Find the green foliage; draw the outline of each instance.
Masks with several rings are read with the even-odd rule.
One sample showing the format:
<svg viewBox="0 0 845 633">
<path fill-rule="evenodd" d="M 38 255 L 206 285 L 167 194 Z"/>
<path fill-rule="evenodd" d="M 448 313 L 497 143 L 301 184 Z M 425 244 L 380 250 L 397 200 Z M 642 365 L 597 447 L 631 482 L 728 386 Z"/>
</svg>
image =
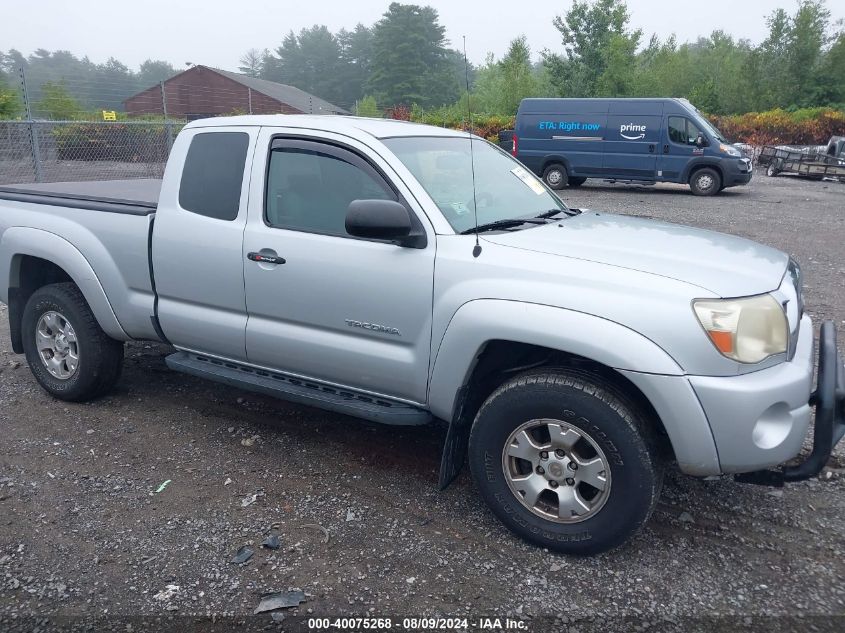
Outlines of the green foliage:
<svg viewBox="0 0 845 633">
<path fill-rule="evenodd" d="M 161 163 L 166 161 L 169 153 L 168 134 L 178 132 L 178 128 L 169 130 L 167 126 L 161 124 L 121 125 L 120 123 L 107 126 L 81 122 L 59 126 L 54 126 L 51 131 L 56 142 L 56 147 L 59 160 L 92 161 L 106 160 L 139 163 Z"/>
<path fill-rule="evenodd" d="M 678 44 L 673 35 L 662 42 L 654 35 L 644 48 L 638 49 L 641 33 L 630 29 L 626 3 L 618 0 L 576 0 L 566 14 L 555 19 L 554 25 L 560 30 L 564 54 L 544 53 L 544 64 L 553 90 L 544 92 L 549 96 L 685 97 L 703 110 L 719 114 L 842 103 L 845 98 L 845 42 L 842 33 L 828 34 L 832 26 L 825 0 L 800 0 L 793 15 L 782 9 L 774 10 L 767 19 L 768 37 L 756 48 L 748 40 L 738 39 L 718 30 L 693 42 Z"/>
<path fill-rule="evenodd" d="M 845 130 L 845 111 L 828 108 L 808 108 L 791 112 L 779 109 L 764 112 L 722 116 L 716 115 L 706 115 L 729 139 L 758 145 L 769 144 L 823 144 L 833 135 L 841 135 Z M 411 110 L 411 120 L 418 122 L 468 131 L 469 127 L 465 108 L 462 114 L 457 105 L 432 111 Z M 494 141 L 499 131 L 513 128 L 515 121 L 513 116 L 474 114 L 473 119 L 473 132 Z"/>
<path fill-rule="evenodd" d="M 445 45 L 445 28 L 439 23 L 437 11 L 430 7 L 402 4 L 394 2 L 373 28 L 371 73 L 367 82 L 368 89 L 384 103 L 409 105 L 417 103 L 425 107 L 442 105 L 456 100 L 461 92 L 456 70 L 459 55 L 449 53 Z"/>
<path fill-rule="evenodd" d="M 0 76 L 0 119 L 6 118 L 6 119 L 15 117 L 21 112 L 22 106 L 17 91 L 7 85 L 4 79 Z"/>
<path fill-rule="evenodd" d="M 41 88 L 42 95 L 40 101 L 35 104 L 35 109 L 45 117 L 54 120 L 72 120 L 77 119 L 83 110 L 79 102 L 70 95 L 64 83 L 50 82 L 46 82 Z"/>
<path fill-rule="evenodd" d="M 382 116 L 382 113 L 378 110 L 376 99 L 371 95 L 369 95 L 364 97 L 357 102 L 356 110 L 355 112 L 357 116 L 366 117 L 378 118 Z"/>
<path fill-rule="evenodd" d="M 837 36 L 819 65 L 816 75 L 817 79 L 814 91 L 810 101 L 814 103 L 845 104 L 845 31 Z"/>
<path fill-rule="evenodd" d="M 51 117 L 50 113 L 38 111 L 38 104 L 43 101 L 43 85 L 63 84 L 67 94 L 77 102 L 77 111 L 122 110 L 124 99 L 175 74 L 176 70 L 168 62 L 148 60 L 141 64 L 139 72 L 133 72 L 126 66 L 113 58 L 102 64 L 95 64 L 87 58 L 80 59 L 67 51 L 48 51 L 40 48 L 26 58 L 17 50 L 11 49 L 4 53 L 0 51 L 0 73 L 4 72 L 9 76 L 17 76 L 21 67 L 25 69 L 29 99 L 33 106 L 33 114 L 36 118 Z"/>
<path fill-rule="evenodd" d="M 263 78 L 292 85 L 317 96 L 340 105 L 349 105 L 339 103 L 343 96 L 340 88 L 344 70 L 344 65 L 341 59 L 341 49 L 339 41 L 325 26 L 317 25 L 302 30 L 298 35 L 291 31 L 276 50 L 276 57 L 269 57 L 264 60 Z"/>
<path fill-rule="evenodd" d="M 538 83 L 531 62 L 531 52 L 526 37 L 522 35 L 511 41 L 507 52 L 499 64 L 502 80 L 502 84 L 500 92 L 499 106 L 495 112 L 508 115 L 515 114 L 521 100 L 527 97 L 537 96 Z"/>
<path fill-rule="evenodd" d="M 545 60 L 550 69 L 552 81 L 561 95 L 575 97 L 588 97 L 611 92 L 627 81 L 622 77 L 624 65 L 632 60 L 642 34 L 640 30 L 631 31 L 628 24 L 630 19 L 626 3 L 616 0 L 575 0 L 565 15 L 556 17 L 553 23 L 561 35 L 566 57 L 546 53 Z"/>
<path fill-rule="evenodd" d="M 701 110 L 720 116 L 741 112 L 793 111 L 812 106 L 841 106 L 845 101 L 845 34 L 840 23 L 832 24 L 826 0 L 797 0 L 794 10 L 774 9 L 766 19 L 768 35 L 758 46 L 719 30 L 690 42 L 678 42 L 674 36 L 644 40 L 641 30 L 631 28 L 629 10 L 624 0 L 574 0 L 566 11 L 552 21 L 562 37 L 560 51 L 542 51 L 540 64 L 532 63 L 530 45 L 523 35 L 513 40 L 501 60 L 491 54 L 479 69 L 469 68 L 470 98 L 465 94 L 466 66 L 462 53 L 450 47 L 436 11 L 432 7 L 392 2 L 378 23 L 332 32 L 321 24 L 287 34 L 275 50 L 252 48 L 241 58 L 239 70 L 245 74 L 290 84 L 358 113 L 379 117 L 388 112 L 442 125 L 468 126 L 468 104 L 479 121 L 512 116 L 522 98 L 534 96 L 587 97 L 686 97 Z M 65 51 L 37 50 L 27 57 L 13 49 L 0 53 L 0 117 L 14 116 L 21 108 L 14 91 L 1 87 L 4 74 L 10 82 L 24 66 L 34 117 L 52 117 L 86 113 L 100 118 L 99 110 L 121 110 L 124 99 L 173 75 L 177 70 L 167 62 L 148 60 L 135 72 L 113 58 L 100 65 Z M 55 86 L 61 86 L 64 92 L 55 95 Z"/>
<path fill-rule="evenodd" d="M 807 108 L 791 112 L 780 109 L 776 109 L 764 112 L 725 116 L 710 116 L 711 120 L 731 139 L 757 145 L 774 144 L 825 144 L 831 136 L 842 135 L 845 130 L 845 111 L 828 108 Z"/>
<path fill-rule="evenodd" d="M 465 104 L 462 112 L 457 105 L 429 111 L 412 111 L 410 120 L 425 124 L 469 131 L 470 126 Z M 492 139 L 503 129 L 512 129 L 514 124 L 514 116 L 493 115 L 479 114 L 473 113 L 472 130 L 476 135 Z"/>
<path fill-rule="evenodd" d="M 168 62 L 164 61 L 147 59 L 140 65 L 139 70 L 135 78 L 136 84 L 140 86 L 140 90 L 153 86 L 177 74 L 177 70 Z"/>
</svg>

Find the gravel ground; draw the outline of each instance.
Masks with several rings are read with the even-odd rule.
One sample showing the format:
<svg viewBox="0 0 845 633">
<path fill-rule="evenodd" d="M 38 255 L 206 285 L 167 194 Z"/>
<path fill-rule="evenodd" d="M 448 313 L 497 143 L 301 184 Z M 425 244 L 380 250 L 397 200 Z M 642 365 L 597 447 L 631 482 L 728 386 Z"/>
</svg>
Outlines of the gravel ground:
<svg viewBox="0 0 845 633">
<path fill-rule="evenodd" d="M 478 615 L 511 617 L 529 630 L 842 630 L 845 625 L 845 453 L 840 447 L 822 478 L 777 490 L 738 484 L 729 479 L 701 481 L 669 473 L 658 509 L 642 533 L 621 549 L 592 558 L 567 558 L 523 543 L 505 531 L 481 503 L 466 472 L 444 493 L 435 488 L 443 431 L 438 428 L 390 428 L 250 394 L 167 371 L 165 345 L 129 344 L 123 378 L 114 394 L 90 404 L 62 404 L 42 392 L 4 334 L 0 342 L 0 630 L 48 630 L 86 626 L 119 630 L 216 630 L 308 627 L 298 616 L 386 616 L 431 615 L 467 617 L 470 630 L 483 628 Z M 845 319 L 845 185 L 756 177 L 751 186 L 732 189 L 715 198 L 695 198 L 684 188 L 590 184 L 562 193 L 569 205 L 660 218 L 742 235 L 791 252 L 804 266 L 808 309 L 816 319 Z M 269 614 L 250 617 L 264 593 L 295 589 L 304 591 L 304 604 L 284 611 L 288 619 L 277 625 Z M 230 561 L 245 544 L 255 553 L 244 565 Z M 278 551 L 260 546 L 273 533 L 281 540 Z M 7 331 L 6 309 L 0 306 L 0 330 Z"/>
</svg>

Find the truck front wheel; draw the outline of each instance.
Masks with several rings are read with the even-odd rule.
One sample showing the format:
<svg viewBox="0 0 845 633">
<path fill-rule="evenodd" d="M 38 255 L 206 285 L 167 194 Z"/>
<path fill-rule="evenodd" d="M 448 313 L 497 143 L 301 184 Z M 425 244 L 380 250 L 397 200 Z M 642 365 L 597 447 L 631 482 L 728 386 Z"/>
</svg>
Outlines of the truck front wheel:
<svg viewBox="0 0 845 633">
<path fill-rule="evenodd" d="M 499 387 L 482 405 L 473 424 L 469 446 L 469 459 L 473 477 L 489 507 L 510 530 L 533 543 L 567 554 L 594 554 L 621 545 L 641 528 L 653 511 L 662 485 L 663 469 L 647 422 L 616 388 L 593 374 L 567 369 L 542 369 L 519 375 Z"/>
<path fill-rule="evenodd" d="M 80 290 L 74 283 L 59 283 L 41 287 L 34 292 L 26 304 L 22 317 L 22 333 L 24 350 L 29 367 L 39 384 L 50 394 L 58 399 L 77 402 L 90 400 L 108 392 L 120 377 L 124 352 L 122 343 L 107 336 L 100 327 Z"/>
</svg>

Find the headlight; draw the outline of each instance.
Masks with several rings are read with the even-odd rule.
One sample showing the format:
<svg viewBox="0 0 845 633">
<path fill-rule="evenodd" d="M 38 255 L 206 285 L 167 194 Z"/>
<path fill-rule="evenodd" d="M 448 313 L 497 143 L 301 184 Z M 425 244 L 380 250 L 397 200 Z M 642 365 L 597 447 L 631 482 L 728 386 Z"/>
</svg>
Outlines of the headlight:
<svg viewBox="0 0 845 633">
<path fill-rule="evenodd" d="M 734 157 L 741 157 L 741 152 L 736 148 L 730 145 L 720 144 L 720 151 Z"/>
<path fill-rule="evenodd" d="M 757 363 L 775 354 L 786 352 L 788 341 L 788 324 L 786 315 L 781 305 L 770 294 L 766 294 L 748 298 L 717 300 L 698 300 L 693 302 L 693 307 L 699 321 L 714 345 L 724 356 L 743 363 Z"/>
</svg>

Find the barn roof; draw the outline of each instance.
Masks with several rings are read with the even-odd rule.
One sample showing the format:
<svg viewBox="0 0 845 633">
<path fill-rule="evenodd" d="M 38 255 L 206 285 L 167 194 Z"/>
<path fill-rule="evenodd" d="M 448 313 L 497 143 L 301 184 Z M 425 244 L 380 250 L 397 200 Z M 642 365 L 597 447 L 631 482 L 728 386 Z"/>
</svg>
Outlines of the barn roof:
<svg viewBox="0 0 845 633">
<path fill-rule="evenodd" d="M 350 114 L 350 112 L 296 87 L 229 71 L 203 66 L 206 69 L 228 78 L 266 96 L 289 105 L 305 113 L 324 114 Z"/>
</svg>

